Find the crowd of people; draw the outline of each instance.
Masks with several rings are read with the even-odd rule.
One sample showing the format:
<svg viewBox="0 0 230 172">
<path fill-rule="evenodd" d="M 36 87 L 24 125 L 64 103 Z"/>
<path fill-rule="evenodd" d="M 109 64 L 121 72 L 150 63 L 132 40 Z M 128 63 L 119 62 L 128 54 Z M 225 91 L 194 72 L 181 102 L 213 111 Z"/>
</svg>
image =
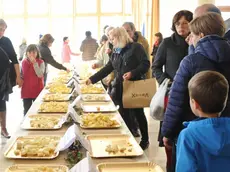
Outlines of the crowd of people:
<svg viewBox="0 0 230 172">
<path fill-rule="evenodd" d="M 165 147 L 167 172 L 201 171 L 213 172 L 221 168 L 221 171 L 228 171 L 230 156 L 229 150 L 230 140 L 230 132 L 229 121 L 230 111 L 229 85 L 230 77 L 230 29 L 226 27 L 220 11 L 214 4 L 205 4 L 196 8 L 194 12 L 183 10 L 177 12 L 172 19 L 172 28 L 173 34 L 169 37 L 164 38 L 160 32 L 155 34 L 155 40 L 151 53 L 148 42 L 140 32 L 136 30 L 135 25 L 131 22 L 126 22 L 119 27 L 105 26 L 103 35 L 99 46 L 96 39 L 92 38 L 90 30 L 85 32 L 86 37 L 82 42 L 80 49 L 83 61 L 95 60 L 92 69 L 102 68 L 86 81 L 87 85 L 96 83 L 101 80 L 115 104 L 119 106 L 119 112 L 133 136 L 137 137 L 141 136 L 140 146 L 144 150 L 148 148 L 150 143 L 149 137 L 148 124 L 143 108 L 125 108 L 122 101 L 123 93 L 123 82 L 127 80 L 134 81 L 150 78 L 149 72 L 152 68 L 152 75 L 160 85 L 167 79 L 171 80 L 165 96 L 165 109 L 164 120 L 160 122 L 160 127 L 158 140 L 161 147 Z M 38 45 L 34 44 L 27 45 L 25 39 L 20 46 L 19 60 L 21 61 L 21 72 L 19 68 L 18 60 L 10 39 L 4 36 L 4 32 L 7 27 L 5 20 L 0 19 L 0 55 L 1 59 L 0 68 L 0 111 L 1 135 L 10 138 L 6 128 L 6 103 L 14 85 L 14 81 L 21 89 L 21 98 L 23 99 L 24 115 L 26 114 L 33 102 L 46 84 L 48 69 L 48 64 L 58 69 L 69 72 L 70 70 L 55 60 L 50 49 L 54 40 L 51 34 L 46 34 L 41 37 Z M 62 63 L 69 63 L 71 55 L 76 56 L 81 54 L 71 52 L 68 36 L 63 38 Z M 152 65 L 151 61 L 150 54 L 152 58 Z"/>
</svg>

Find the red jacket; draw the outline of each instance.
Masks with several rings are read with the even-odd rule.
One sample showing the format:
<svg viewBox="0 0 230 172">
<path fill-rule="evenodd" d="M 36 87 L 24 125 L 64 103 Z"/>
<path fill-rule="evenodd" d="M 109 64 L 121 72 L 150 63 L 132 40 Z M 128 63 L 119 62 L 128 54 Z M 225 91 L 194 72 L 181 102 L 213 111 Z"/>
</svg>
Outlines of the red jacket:
<svg viewBox="0 0 230 172">
<path fill-rule="evenodd" d="M 39 78 L 36 74 L 32 63 L 27 59 L 25 58 L 22 63 L 22 67 L 23 79 L 24 80 L 21 91 L 21 98 L 37 98 L 37 97 L 40 93 L 44 87 L 44 79 L 43 77 Z M 43 60 L 39 59 L 36 59 L 37 62 L 40 67 L 40 64 L 43 63 Z"/>
</svg>

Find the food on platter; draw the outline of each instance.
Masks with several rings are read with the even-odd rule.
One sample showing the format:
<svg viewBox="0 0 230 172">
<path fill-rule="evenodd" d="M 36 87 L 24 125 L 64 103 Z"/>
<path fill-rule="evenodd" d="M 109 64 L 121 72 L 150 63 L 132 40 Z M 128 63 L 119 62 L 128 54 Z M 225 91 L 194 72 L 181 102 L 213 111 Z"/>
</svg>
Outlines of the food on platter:
<svg viewBox="0 0 230 172">
<path fill-rule="evenodd" d="M 51 167 L 41 166 L 43 167 L 31 168 L 25 171 L 28 172 L 67 172 L 66 169 L 61 169 L 58 167 L 54 168 L 56 167 Z"/>
<path fill-rule="evenodd" d="M 96 128 L 108 128 L 119 127 L 120 125 L 120 124 L 117 119 L 114 119 L 114 115 L 111 115 L 99 113 L 89 113 L 91 114 L 83 115 L 81 117 L 82 125 L 83 127 Z"/>
<path fill-rule="evenodd" d="M 43 101 L 68 101 L 69 99 L 69 95 L 67 94 L 53 93 L 47 93 L 49 94 L 45 94 L 43 98 Z"/>
<path fill-rule="evenodd" d="M 85 94 L 83 95 L 82 96 L 82 100 L 85 101 L 110 101 L 111 100 L 109 96 L 110 95 L 104 94 Z"/>
<path fill-rule="evenodd" d="M 72 88 L 70 88 L 63 84 L 58 85 L 57 83 L 57 85 L 53 85 L 49 87 L 49 92 L 52 93 L 56 93 L 69 94 L 71 92 Z"/>
<path fill-rule="evenodd" d="M 60 139 L 60 137 L 50 136 L 39 136 L 41 137 L 27 138 L 22 137 L 16 141 L 16 146 L 14 150 L 14 154 L 17 156 L 26 157 L 49 157 L 54 155 L 55 154 L 54 152 L 58 143 Z"/>
<path fill-rule="evenodd" d="M 105 150 L 106 152 L 116 154 L 120 152 L 120 153 L 131 152 L 132 152 L 133 148 L 133 145 L 129 142 L 127 142 L 127 143 L 123 145 L 111 144 L 108 145 Z"/>
<path fill-rule="evenodd" d="M 69 81 L 71 77 L 65 76 L 60 76 L 58 77 L 53 79 L 53 82 L 62 83 L 67 83 Z"/>
<path fill-rule="evenodd" d="M 40 129 L 44 128 L 48 129 L 53 128 L 59 123 L 61 116 L 30 116 L 30 126 L 33 128 L 42 128 Z"/>
<path fill-rule="evenodd" d="M 62 113 L 60 112 L 65 112 L 65 114 L 68 110 L 69 103 L 67 102 L 44 102 L 40 105 L 39 110 L 39 112 L 58 112 Z"/>
<path fill-rule="evenodd" d="M 80 88 L 82 94 L 100 94 L 105 93 L 105 91 L 103 87 L 104 86 L 99 85 L 101 86 L 95 85 L 87 85 L 89 86 L 85 85 Z"/>
</svg>

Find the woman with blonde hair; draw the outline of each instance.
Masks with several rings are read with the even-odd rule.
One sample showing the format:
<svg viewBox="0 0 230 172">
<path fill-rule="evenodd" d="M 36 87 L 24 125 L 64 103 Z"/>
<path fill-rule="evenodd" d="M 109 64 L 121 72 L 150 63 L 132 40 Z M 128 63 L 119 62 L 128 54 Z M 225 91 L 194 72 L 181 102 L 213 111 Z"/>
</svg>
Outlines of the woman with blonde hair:
<svg viewBox="0 0 230 172">
<path fill-rule="evenodd" d="M 110 34 L 111 40 L 114 47 L 114 50 L 108 63 L 98 72 L 89 78 L 86 82 L 87 85 L 95 83 L 104 78 L 108 75 L 114 70 L 115 78 L 112 84 L 111 95 L 112 99 L 116 105 L 119 105 L 119 111 L 129 129 L 131 130 L 130 118 L 130 114 L 131 110 L 137 111 L 138 112 L 133 114 L 136 116 L 141 131 L 142 137 L 140 144 L 143 150 L 148 148 L 149 144 L 148 129 L 147 120 L 144 114 L 143 108 L 138 109 L 127 109 L 123 107 L 122 99 L 123 89 L 123 80 L 131 80 L 133 81 L 143 79 L 150 66 L 150 63 L 143 47 L 139 43 L 134 43 L 127 33 L 125 29 L 118 27 L 111 31 Z"/>
<path fill-rule="evenodd" d="M 50 35 L 52 34 L 46 34 L 40 39 L 38 47 L 41 54 L 42 59 L 45 63 L 45 67 L 44 80 L 44 86 L 46 83 L 48 71 L 48 64 L 49 64 L 58 69 L 67 71 L 68 73 L 69 71 L 69 70 L 61 64 L 56 61 L 53 57 L 49 48 L 50 46 L 51 48 L 53 41 L 54 43 L 54 38 Z"/>
</svg>

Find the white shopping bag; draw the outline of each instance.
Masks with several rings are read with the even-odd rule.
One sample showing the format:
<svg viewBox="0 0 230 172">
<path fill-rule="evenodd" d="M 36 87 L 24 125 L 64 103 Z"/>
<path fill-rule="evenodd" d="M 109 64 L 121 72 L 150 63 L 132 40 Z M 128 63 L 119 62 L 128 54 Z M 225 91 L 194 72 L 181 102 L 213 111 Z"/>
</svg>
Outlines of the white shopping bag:
<svg viewBox="0 0 230 172">
<path fill-rule="evenodd" d="M 153 119 L 161 121 L 163 121 L 164 115 L 164 103 L 165 97 L 170 79 L 168 79 L 166 78 L 160 86 L 155 94 L 152 99 L 150 105 L 150 115 Z"/>
</svg>

